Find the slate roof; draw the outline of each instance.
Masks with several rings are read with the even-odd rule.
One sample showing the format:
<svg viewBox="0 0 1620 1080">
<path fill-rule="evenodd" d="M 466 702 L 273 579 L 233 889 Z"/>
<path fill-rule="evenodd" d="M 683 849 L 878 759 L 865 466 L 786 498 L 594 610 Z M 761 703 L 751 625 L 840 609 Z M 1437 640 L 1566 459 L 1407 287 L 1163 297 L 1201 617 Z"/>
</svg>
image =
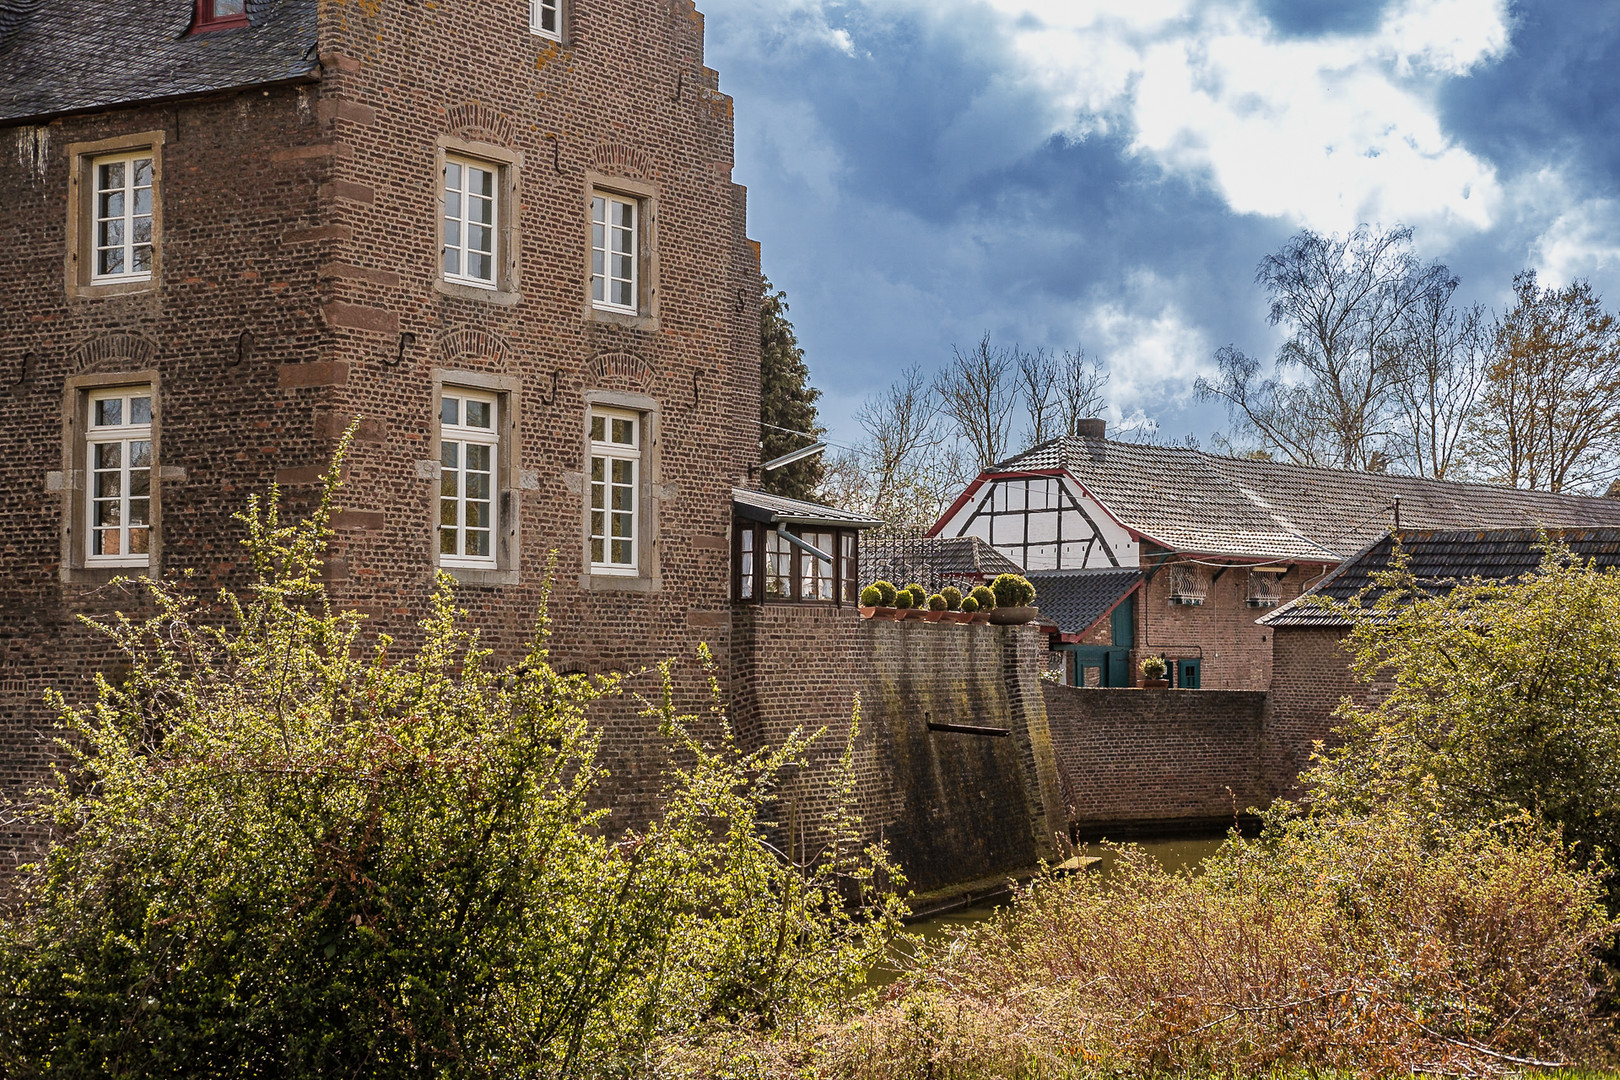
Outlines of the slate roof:
<svg viewBox="0 0 1620 1080">
<path fill-rule="evenodd" d="M 862 553 L 863 575 L 869 566 L 875 573 L 874 578 L 918 580 L 925 576 L 934 579 L 973 578 L 989 580 L 1003 573 L 1023 574 L 1023 568 L 978 536 L 946 538 L 875 538 L 864 541 Z"/>
<path fill-rule="evenodd" d="M 1498 485 L 1450 482 L 1334 470 L 1218 456 L 1193 450 L 1072 437 L 1054 440 L 991 468 L 990 473 L 1067 470 L 1129 528 L 1176 551 L 1266 559 L 1341 562 L 1394 525 L 1393 502 L 1399 498 L 1402 528 L 1465 529 L 1620 526 L 1620 500 L 1522 491 Z"/>
<path fill-rule="evenodd" d="M 1411 558 L 1411 569 L 1421 590 L 1429 596 L 1442 595 L 1468 580 L 1511 581 L 1529 574 L 1541 564 L 1544 556 L 1539 529 L 1447 531 L 1417 530 L 1385 535 L 1339 567 L 1301 597 L 1282 606 L 1257 621 L 1263 625 L 1287 627 L 1309 626 L 1349 627 L 1350 619 L 1312 605 L 1306 597 L 1319 596 L 1342 601 L 1349 600 L 1373 585 L 1373 576 L 1391 566 L 1396 541 Z M 1566 545 L 1573 556 L 1603 568 L 1620 567 L 1620 527 L 1549 531 L 1549 537 Z M 1369 594 L 1362 602 L 1371 605 L 1376 594 Z"/>
<path fill-rule="evenodd" d="M 880 520 L 813 503 L 785 498 L 756 490 L 733 488 L 732 493 L 734 513 L 747 519 L 774 525 L 781 524 L 863 529 L 875 527 L 881 524 Z"/>
<path fill-rule="evenodd" d="M 1067 635 L 1083 635 L 1141 584 L 1145 575 L 1140 570 L 1069 570 L 1034 572 L 1028 575 L 1037 592 L 1036 604 L 1044 622 L 1055 623 L 1060 633 Z"/>
<path fill-rule="evenodd" d="M 317 0 L 248 0 L 249 27 L 188 35 L 196 4 L 187 0 L 0 0 L 0 123 L 39 119 L 61 114 L 312 77 L 317 64 Z"/>
</svg>

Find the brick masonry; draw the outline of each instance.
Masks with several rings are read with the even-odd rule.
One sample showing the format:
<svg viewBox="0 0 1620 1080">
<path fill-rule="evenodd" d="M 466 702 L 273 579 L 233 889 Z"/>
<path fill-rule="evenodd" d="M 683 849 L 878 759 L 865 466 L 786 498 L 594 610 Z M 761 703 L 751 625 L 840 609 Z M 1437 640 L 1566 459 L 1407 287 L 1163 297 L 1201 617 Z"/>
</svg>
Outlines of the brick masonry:
<svg viewBox="0 0 1620 1080">
<path fill-rule="evenodd" d="M 823 766 L 842 751 L 858 695 L 862 729 L 854 755 L 860 812 L 869 835 L 884 837 L 918 893 L 1025 869 L 1054 855 L 1064 826 L 1054 759 L 1038 672 L 1044 643 L 1033 628 L 864 621 L 849 609 L 808 605 L 738 605 L 731 634 L 737 666 L 734 717 L 740 735 L 749 745 L 778 744 L 792 731 L 828 728 L 816 757 Z M 785 796 L 811 817 L 826 803 L 820 767 L 790 786 Z M 1006 738 L 930 731 L 928 721 L 1011 729 Z"/>
<path fill-rule="evenodd" d="M 1263 747 L 1268 699 L 1264 692 L 1087 689 L 1044 683 L 1042 688 L 1066 811 L 1075 837 L 1090 838 L 1149 829 L 1177 829 L 1232 823 L 1236 813 L 1268 800 Z"/>
</svg>

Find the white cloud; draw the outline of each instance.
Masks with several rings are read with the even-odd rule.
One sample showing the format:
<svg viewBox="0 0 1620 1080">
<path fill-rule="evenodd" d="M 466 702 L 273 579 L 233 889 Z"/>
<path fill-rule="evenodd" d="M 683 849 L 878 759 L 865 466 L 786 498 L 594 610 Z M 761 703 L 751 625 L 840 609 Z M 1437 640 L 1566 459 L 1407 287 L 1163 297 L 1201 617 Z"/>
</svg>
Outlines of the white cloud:
<svg viewBox="0 0 1620 1080">
<path fill-rule="evenodd" d="M 1146 406 L 1189 403 L 1194 392 L 1193 383 L 1198 375 L 1210 373 L 1213 348 L 1205 332 L 1188 319 L 1170 297 L 1176 292 L 1172 285 L 1149 271 L 1132 273 L 1123 298 L 1089 304 L 1080 335 L 1087 347 L 1105 360 L 1111 377 L 1105 394 L 1119 418 L 1128 418 Z"/>
<path fill-rule="evenodd" d="M 1612 199 L 1593 199 L 1582 203 L 1566 204 L 1567 208 L 1552 221 L 1531 245 L 1529 258 L 1545 285 L 1562 285 L 1576 278 L 1590 278 L 1620 269 L 1620 201 Z"/>
</svg>

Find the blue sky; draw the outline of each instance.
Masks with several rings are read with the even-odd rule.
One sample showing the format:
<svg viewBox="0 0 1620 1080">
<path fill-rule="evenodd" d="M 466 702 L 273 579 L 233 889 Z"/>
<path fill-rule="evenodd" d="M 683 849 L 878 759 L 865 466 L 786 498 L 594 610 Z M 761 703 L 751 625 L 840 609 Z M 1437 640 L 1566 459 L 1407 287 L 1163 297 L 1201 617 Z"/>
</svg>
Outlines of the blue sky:
<svg viewBox="0 0 1620 1080">
<path fill-rule="evenodd" d="M 1195 402 L 1191 385 L 1225 343 L 1269 357 L 1278 339 L 1253 278 L 1256 263 L 1301 227 L 1341 233 L 1360 222 L 1414 226 L 1419 254 L 1446 262 L 1463 278 L 1459 300 L 1502 306 L 1516 270 L 1534 266 L 1550 281 L 1587 276 L 1615 307 L 1620 296 L 1620 3 L 1593 0 L 699 0 L 708 20 L 708 60 L 737 104 L 737 179 L 750 188 L 750 233 L 763 244 L 765 273 L 785 291 L 835 440 L 854 440 L 853 408 L 912 362 L 934 367 L 988 330 L 1000 342 L 1087 349 L 1110 362 L 1113 422 L 1149 416 L 1167 437 L 1207 437 L 1226 425 L 1219 407 Z"/>
</svg>

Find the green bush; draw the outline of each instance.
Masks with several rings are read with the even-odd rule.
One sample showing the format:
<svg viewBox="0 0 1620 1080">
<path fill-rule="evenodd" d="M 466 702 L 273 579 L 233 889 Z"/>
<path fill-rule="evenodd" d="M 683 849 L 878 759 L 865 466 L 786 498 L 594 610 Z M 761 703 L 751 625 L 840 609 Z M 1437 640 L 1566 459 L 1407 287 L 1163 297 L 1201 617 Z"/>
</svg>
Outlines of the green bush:
<svg viewBox="0 0 1620 1080">
<path fill-rule="evenodd" d="M 98 625 L 131 665 L 118 685 L 100 678 L 88 705 L 51 694 L 66 729 L 62 782 L 36 793 L 31 819 L 61 838 L 24 877 L 0 927 L 0 1075 L 118 1077 L 538 1077 L 639 1075 L 657 1046 L 773 1030 L 837 1010 L 885 950 L 897 916 L 886 860 L 866 846 L 853 813 L 852 749 L 832 756 L 831 812 L 785 861 L 765 839 L 784 774 L 802 783 L 809 740 L 795 732 L 781 748 L 743 752 L 719 707 L 702 718 L 709 740 L 674 708 L 671 664 L 646 714 L 678 764 L 666 776 L 663 811 L 652 821 L 608 819 L 592 714 L 626 689 L 624 675 L 563 675 L 550 667 L 544 609 L 527 656 L 514 666 L 495 665 L 441 574 L 413 649 L 367 637 L 363 615 L 331 609 L 320 578 L 338 464 L 311 519 L 283 527 L 274 498 L 242 515 L 254 584 L 208 608 L 169 582 L 137 582 L 144 613 Z"/>
<path fill-rule="evenodd" d="M 979 604 L 977 599 L 971 595 L 962 599 L 960 610 L 970 614 L 978 612 L 979 608 Z"/>
<path fill-rule="evenodd" d="M 996 597 L 990 588 L 982 585 L 975 587 L 969 595 L 977 602 L 977 610 L 986 611 L 994 609 L 997 605 Z"/>
<path fill-rule="evenodd" d="M 1149 656 L 1140 661 L 1140 670 L 1145 679 L 1160 680 L 1164 679 L 1168 669 L 1166 661 L 1162 656 Z"/>
<path fill-rule="evenodd" d="M 893 606 L 902 610 L 910 610 L 914 605 L 914 598 L 912 593 L 908 590 L 899 590 L 896 594 L 895 600 Z"/>
<path fill-rule="evenodd" d="M 918 609 L 926 608 L 929 594 L 920 584 L 912 583 L 906 586 L 904 591 L 910 593 L 912 597 L 912 607 Z"/>
<path fill-rule="evenodd" d="M 939 594 L 935 594 L 928 597 L 928 610 L 935 612 L 945 612 L 948 608 L 948 604 L 944 596 Z"/>
<path fill-rule="evenodd" d="M 997 606 L 1005 608 L 1029 606 L 1035 602 L 1036 590 L 1028 579 L 1018 574 L 1004 573 L 996 577 L 991 584 L 990 588 L 996 599 Z"/>
<path fill-rule="evenodd" d="M 959 590 L 952 586 L 946 586 L 941 590 L 940 595 L 944 597 L 947 603 L 947 610 L 952 611 L 957 611 L 961 610 L 963 595 Z"/>
<path fill-rule="evenodd" d="M 888 606 L 882 604 L 883 594 L 876 584 L 871 584 L 862 589 L 860 596 L 860 606 L 871 607 Z"/>
<path fill-rule="evenodd" d="M 890 582 L 885 580 L 878 580 L 869 587 L 879 590 L 880 597 L 880 604 L 868 606 L 896 607 L 897 588 Z"/>
</svg>

